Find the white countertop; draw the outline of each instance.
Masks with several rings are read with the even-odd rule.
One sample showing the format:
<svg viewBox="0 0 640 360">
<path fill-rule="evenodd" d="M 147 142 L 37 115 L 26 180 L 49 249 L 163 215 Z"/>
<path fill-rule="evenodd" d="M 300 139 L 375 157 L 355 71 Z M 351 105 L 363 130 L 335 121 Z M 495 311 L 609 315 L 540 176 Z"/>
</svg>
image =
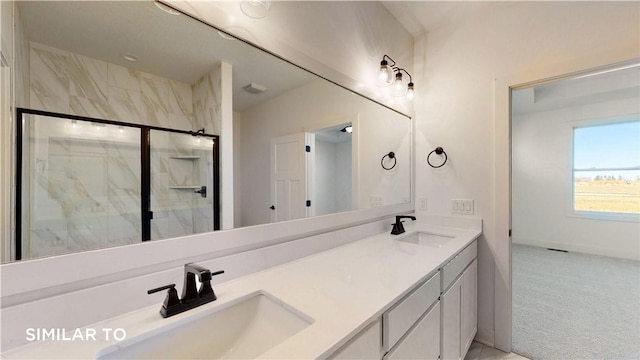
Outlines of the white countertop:
<svg viewBox="0 0 640 360">
<path fill-rule="evenodd" d="M 461 250 L 478 237 L 481 231 L 437 226 L 416 222 L 406 222 L 405 234 L 394 236 L 386 232 L 221 284 L 213 286 L 219 300 L 165 319 L 158 314 L 161 304 L 138 310 L 88 326 L 93 329 L 112 328 L 121 328 L 126 330 L 128 340 L 170 324 L 181 322 L 192 316 L 211 312 L 238 298 L 257 291 L 265 291 L 313 319 L 313 323 L 262 355 L 261 358 L 322 358 L 331 354 L 405 295 L 416 285 L 429 277 Z M 115 340 L 106 341 L 97 336 L 97 341 L 47 341 L 37 342 L 2 353 L 2 359 L 46 358 L 83 359 L 94 358 L 98 352 L 107 347 L 118 344 Z M 409 236 L 416 230 L 455 237 L 439 248 L 425 246 L 396 240 Z M 178 284 L 179 292 L 183 284 Z"/>
</svg>

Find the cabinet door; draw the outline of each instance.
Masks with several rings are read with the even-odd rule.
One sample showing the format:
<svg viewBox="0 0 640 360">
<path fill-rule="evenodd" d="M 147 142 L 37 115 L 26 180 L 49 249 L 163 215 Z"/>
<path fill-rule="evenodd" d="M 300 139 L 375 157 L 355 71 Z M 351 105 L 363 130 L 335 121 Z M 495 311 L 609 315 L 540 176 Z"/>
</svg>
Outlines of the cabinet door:
<svg viewBox="0 0 640 360">
<path fill-rule="evenodd" d="M 477 330 L 477 262 L 475 259 L 465 271 L 462 277 L 462 302 L 461 307 L 462 315 L 461 317 L 462 323 L 461 335 L 462 339 L 462 346 L 463 355 L 468 350 Z"/>
<path fill-rule="evenodd" d="M 453 360 L 457 360 L 461 358 L 461 315 L 462 293 L 462 277 L 459 277 L 449 289 L 443 295 L 441 299 L 442 307 L 442 359 Z"/>
<path fill-rule="evenodd" d="M 383 360 L 416 359 L 438 359 L 440 354 L 440 302 L 436 302 L 435 304 L 423 317 L 388 354 L 384 356 Z"/>
<path fill-rule="evenodd" d="M 381 351 L 381 321 L 378 320 L 367 327 L 359 333 L 344 346 L 339 350 L 330 356 L 329 359 L 380 359 Z"/>
</svg>

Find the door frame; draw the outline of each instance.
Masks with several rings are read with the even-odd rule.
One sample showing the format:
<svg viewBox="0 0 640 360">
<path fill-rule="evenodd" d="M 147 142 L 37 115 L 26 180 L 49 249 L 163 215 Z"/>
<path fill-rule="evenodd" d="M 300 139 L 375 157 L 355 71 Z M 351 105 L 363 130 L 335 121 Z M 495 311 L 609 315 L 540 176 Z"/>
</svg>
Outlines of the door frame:
<svg viewBox="0 0 640 360">
<path fill-rule="evenodd" d="M 151 189 L 150 180 L 150 138 L 149 134 L 151 130 L 205 137 L 213 139 L 213 197 L 214 230 L 220 230 L 220 161 L 219 157 L 220 141 L 220 136 L 201 132 L 174 129 L 124 122 L 80 116 L 23 108 L 16 108 L 16 162 L 15 179 L 16 183 L 15 226 L 15 245 L 14 260 L 22 260 L 22 184 L 23 142 L 25 121 L 22 116 L 28 114 L 110 125 L 132 127 L 140 130 L 141 162 L 141 241 L 150 241 L 151 229 L 150 194 Z"/>
<path fill-rule="evenodd" d="M 493 189 L 494 209 L 493 219 L 494 241 L 489 245 L 494 255 L 495 266 L 494 279 L 494 329 L 493 346 L 507 353 L 511 352 L 512 332 L 512 273 L 511 240 L 510 232 L 511 226 L 511 96 L 512 90 L 521 89 L 559 80 L 598 73 L 639 64 L 640 58 L 636 57 L 623 59 L 615 55 L 601 54 L 604 56 L 584 57 L 574 61 L 555 65 L 530 72 L 494 78 L 494 185 Z"/>
</svg>

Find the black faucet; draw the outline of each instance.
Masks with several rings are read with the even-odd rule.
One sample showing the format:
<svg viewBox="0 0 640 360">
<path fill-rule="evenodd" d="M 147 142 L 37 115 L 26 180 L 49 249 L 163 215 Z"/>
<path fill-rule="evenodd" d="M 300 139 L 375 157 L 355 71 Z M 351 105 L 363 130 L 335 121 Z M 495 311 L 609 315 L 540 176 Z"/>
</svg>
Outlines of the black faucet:
<svg viewBox="0 0 640 360">
<path fill-rule="evenodd" d="M 182 299 L 179 298 L 174 284 L 164 286 L 154 289 L 148 291 L 148 295 L 163 290 L 168 290 L 167 294 L 160 312 L 161 316 L 166 318 L 191 309 L 209 302 L 215 301 L 217 298 L 211 286 L 211 280 L 213 276 L 224 273 L 224 271 L 217 271 L 212 273 L 207 269 L 199 265 L 192 263 L 184 265 L 184 281 Z M 196 275 L 201 283 L 200 289 L 196 289 Z"/>
<path fill-rule="evenodd" d="M 396 220 L 394 224 L 392 224 L 393 226 L 391 233 L 393 235 L 398 235 L 404 233 L 405 231 L 404 227 L 402 223 L 401 219 L 406 218 L 410 219 L 414 221 L 416 220 L 416 217 L 414 216 L 398 215 L 400 216 L 396 216 Z"/>
</svg>

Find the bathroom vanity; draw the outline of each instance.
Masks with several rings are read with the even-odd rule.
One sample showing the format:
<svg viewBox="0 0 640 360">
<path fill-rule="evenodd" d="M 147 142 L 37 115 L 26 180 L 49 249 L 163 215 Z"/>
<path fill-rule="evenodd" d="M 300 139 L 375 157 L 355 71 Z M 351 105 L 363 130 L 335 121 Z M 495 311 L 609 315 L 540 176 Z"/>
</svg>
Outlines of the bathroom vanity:
<svg viewBox="0 0 640 360">
<path fill-rule="evenodd" d="M 126 338 L 119 341 L 99 336 L 95 341 L 40 341 L 2 353 L 3 359 L 32 358 L 172 358 L 176 357 L 205 358 L 357 358 L 382 359 L 425 358 L 463 359 L 476 331 L 476 238 L 481 234 L 481 224 L 473 229 L 438 226 L 419 221 L 406 224 L 406 233 L 393 236 L 386 232 L 357 241 L 214 286 L 218 300 L 168 318 L 159 315 L 160 303 L 88 326 L 84 329 L 124 329 Z"/>
</svg>

